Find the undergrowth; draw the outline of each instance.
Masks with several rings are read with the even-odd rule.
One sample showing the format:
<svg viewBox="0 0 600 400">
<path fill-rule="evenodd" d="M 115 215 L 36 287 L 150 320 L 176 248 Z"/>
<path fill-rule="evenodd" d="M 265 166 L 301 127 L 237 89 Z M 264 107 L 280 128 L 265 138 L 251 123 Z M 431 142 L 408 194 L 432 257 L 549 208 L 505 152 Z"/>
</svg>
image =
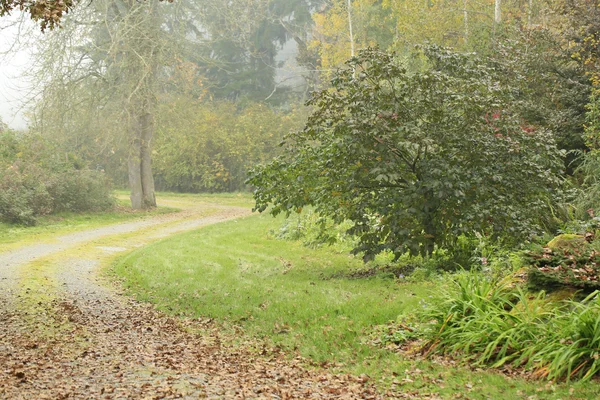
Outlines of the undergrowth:
<svg viewBox="0 0 600 400">
<path fill-rule="evenodd" d="M 390 251 L 383 251 L 357 269 L 345 273 L 347 277 L 366 278 L 377 276 L 405 279 L 415 282 L 429 280 L 441 273 L 463 270 L 477 270 L 492 278 L 497 279 L 511 273 L 522 266 L 522 257 L 520 253 L 509 249 L 498 239 L 493 240 L 477 232 L 464 234 L 456 238 L 452 251 L 437 247 L 430 256 L 413 255 L 405 254 L 397 258 Z M 314 249 L 329 246 L 334 252 L 349 253 L 357 244 L 357 239 L 347 232 L 352 225 L 349 220 L 337 225 L 330 219 L 320 215 L 311 209 L 307 209 L 298 214 L 292 214 L 284 220 L 278 229 L 269 231 L 274 238 L 301 243 L 308 248 Z"/>
<path fill-rule="evenodd" d="M 398 333 L 387 338 L 399 343 L 417 338 L 422 339 L 419 350 L 425 355 L 439 354 L 465 359 L 476 366 L 523 368 L 532 372 L 534 376 L 551 380 L 564 380 L 579 379 L 586 382 L 600 371 L 600 297 L 596 291 L 579 301 L 572 299 L 554 300 L 543 291 L 531 293 L 507 280 L 502 281 L 492 280 L 479 273 L 466 272 L 457 274 L 445 285 L 423 304 L 420 310 L 415 313 L 409 326 L 405 321 L 398 325 Z"/>
</svg>

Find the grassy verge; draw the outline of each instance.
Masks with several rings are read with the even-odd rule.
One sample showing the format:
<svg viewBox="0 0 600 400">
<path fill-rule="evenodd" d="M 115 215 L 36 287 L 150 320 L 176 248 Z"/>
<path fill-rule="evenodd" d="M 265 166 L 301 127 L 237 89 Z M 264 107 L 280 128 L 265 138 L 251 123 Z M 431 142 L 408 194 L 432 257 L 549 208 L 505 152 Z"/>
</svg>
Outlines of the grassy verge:
<svg viewBox="0 0 600 400">
<path fill-rule="evenodd" d="M 247 192 L 221 193 L 199 193 L 195 194 L 189 193 L 161 192 L 157 192 L 157 203 L 160 205 L 165 204 L 169 205 L 173 203 L 180 203 L 184 205 L 190 202 L 197 203 L 212 203 L 225 206 L 234 206 L 250 208 L 255 204 L 251 193 Z M 117 190 L 115 192 L 118 198 L 122 200 L 128 198 L 130 192 L 123 190 Z"/>
<path fill-rule="evenodd" d="M 350 279 L 343 273 L 361 266 L 361 261 L 330 249 L 308 249 L 299 243 L 276 240 L 268 232 L 281 226 L 281 221 L 265 216 L 254 216 L 240 221 L 223 223 L 180 235 L 137 250 L 120 259 L 112 269 L 135 296 L 173 314 L 198 318 L 215 318 L 226 329 L 233 326 L 247 335 L 281 347 L 292 356 L 299 354 L 315 361 L 333 366 L 339 371 L 357 374 L 366 373 L 382 385 L 403 393 L 411 393 L 420 398 L 436 395 L 445 398 L 487 399 L 491 398 L 568 399 L 598 398 L 597 385 L 570 385 L 531 381 L 507 376 L 493 371 L 473 370 L 459 363 L 408 359 L 396 352 L 370 345 L 375 328 L 419 306 L 419 301 L 436 288 L 426 283 L 405 283 L 375 276 L 367 279 Z"/>
<path fill-rule="evenodd" d="M 0 223 L 0 252 L 5 251 L 17 246 L 51 240 L 57 236 L 87 229 L 91 229 L 124 221 L 132 220 L 176 211 L 176 208 L 166 207 L 161 207 L 155 210 L 149 211 L 133 211 L 127 208 L 123 205 L 119 204 L 119 206 L 113 210 L 105 212 L 83 213 L 62 213 L 41 217 L 37 225 L 33 226 L 25 226 Z"/>
</svg>

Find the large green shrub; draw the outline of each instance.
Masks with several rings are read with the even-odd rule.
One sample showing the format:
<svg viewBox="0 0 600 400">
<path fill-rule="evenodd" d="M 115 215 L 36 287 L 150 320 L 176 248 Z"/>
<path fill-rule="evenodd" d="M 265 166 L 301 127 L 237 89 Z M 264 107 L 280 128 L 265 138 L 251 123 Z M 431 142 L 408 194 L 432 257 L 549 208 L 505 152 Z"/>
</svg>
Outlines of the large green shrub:
<svg viewBox="0 0 600 400">
<path fill-rule="evenodd" d="M 548 213 L 552 195 L 560 184 L 561 153 L 556 147 L 552 134 L 525 123 L 514 102 L 514 89 L 495 80 L 493 72 L 476 58 L 432 46 L 414 55 L 414 61 L 426 64 L 420 71 L 408 71 L 394 55 L 371 49 L 364 51 L 335 76 L 332 88 L 317 93 L 309 102 L 315 109 L 304 130 L 288 135 L 285 141 L 285 153 L 267 165 L 255 168 L 249 181 L 255 188 L 256 210 L 290 213 L 309 205 L 315 206 L 315 211 L 340 223 L 347 220 L 353 222 L 349 232 L 359 238 L 358 246 L 353 250 L 369 259 L 381 252 L 390 251 L 398 257 L 405 253 L 430 255 L 436 246 L 453 249 L 460 234 L 483 232 L 492 237 L 504 236 L 515 243 L 543 230 L 538 218 L 540 214 Z"/>
<path fill-rule="evenodd" d="M 54 174 L 51 182 L 48 187 L 48 191 L 53 200 L 53 211 L 72 211 L 77 212 L 106 210 L 114 205 L 114 200 L 110 194 L 110 183 L 105 175 L 99 171 L 87 170 L 71 170 Z"/>
<path fill-rule="evenodd" d="M 53 201 L 47 190 L 46 184 L 47 178 L 45 171 L 35 166 L 21 167 L 17 164 L 0 171 L 0 220 L 8 222 L 29 225 L 35 224 L 37 216 L 49 214 L 52 210 Z"/>
</svg>

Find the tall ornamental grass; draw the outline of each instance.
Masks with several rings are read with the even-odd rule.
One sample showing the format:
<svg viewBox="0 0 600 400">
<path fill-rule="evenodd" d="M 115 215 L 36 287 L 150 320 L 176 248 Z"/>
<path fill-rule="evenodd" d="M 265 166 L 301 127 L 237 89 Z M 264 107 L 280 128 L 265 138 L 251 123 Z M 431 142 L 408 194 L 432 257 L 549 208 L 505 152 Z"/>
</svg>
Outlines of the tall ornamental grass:
<svg viewBox="0 0 600 400">
<path fill-rule="evenodd" d="M 417 315 L 421 323 L 418 330 L 425 343 L 422 348 L 424 355 L 439 354 L 465 358 L 474 365 L 495 367 L 519 367 L 532 371 L 535 376 L 554 380 L 589 379 L 600 371 L 600 298 L 597 290 L 581 301 L 569 300 L 553 301 L 544 291 L 532 293 L 506 282 L 493 281 L 478 273 L 461 273 L 456 275 L 446 287 L 436 293 Z"/>
</svg>

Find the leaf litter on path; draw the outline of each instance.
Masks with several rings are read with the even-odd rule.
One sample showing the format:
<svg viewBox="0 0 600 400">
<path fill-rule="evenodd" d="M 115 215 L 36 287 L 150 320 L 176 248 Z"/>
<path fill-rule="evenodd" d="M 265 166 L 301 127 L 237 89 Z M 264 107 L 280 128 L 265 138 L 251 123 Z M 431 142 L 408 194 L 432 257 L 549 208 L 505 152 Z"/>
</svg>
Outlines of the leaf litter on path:
<svg viewBox="0 0 600 400">
<path fill-rule="evenodd" d="M 155 310 L 151 306 L 139 303 L 99 284 L 94 277 L 99 262 L 80 258 L 66 259 L 54 273 L 57 285 L 48 285 L 47 290 L 58 288 L 49 301 L 34 304 L 35 312 L 20 308 L 15 300 L 16 290 L 0 292 L 0 398 L 15 399 L 152 399 L 184 398 L 325 399 L 375 399 L 385 397 L 364 377 L 328 373 L 325 369 L 309 369 L 301 358 L 290 359 L 277 349 L 260 354 L 248 347 L 233 345 L 216 326 L 207 330 L 205 322 L 176 319 Z M 155 231 L 153 238 L 244 215 L 240 210 L 222 208 L 215 215 L 193 219 L 193 212 L 183 221 Z M 39 254 L 27 254 L 27 248 L 19 250 L 27 262 L 52 252 L 46 249 Z M 96 236 L 90 232 L 84 232 L 75 237 L 91 240 Z M 55 251 L 68 252 L 68 248 L 61 245 Z M 7 270 L 18 267 L 17 263 L 12 261 Z M 77 239 L 70 244 L 83 243 Z M 120 231 L 112 229 L 113 235 Z M 11 262 L 7 256 L 5 262 Z"/>
</svg>

